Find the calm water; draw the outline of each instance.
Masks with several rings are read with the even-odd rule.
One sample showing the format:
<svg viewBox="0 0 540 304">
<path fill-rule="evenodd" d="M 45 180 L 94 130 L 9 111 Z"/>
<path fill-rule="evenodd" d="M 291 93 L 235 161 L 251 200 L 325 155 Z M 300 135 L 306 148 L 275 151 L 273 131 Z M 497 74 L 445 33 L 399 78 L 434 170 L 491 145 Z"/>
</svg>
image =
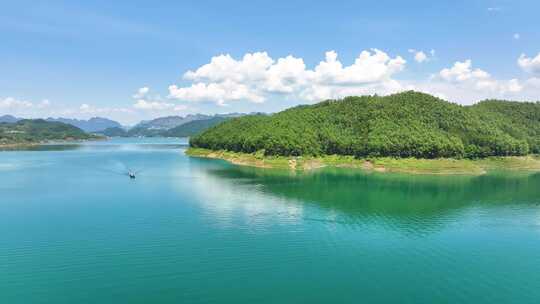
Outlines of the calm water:
<svg viewBox="0 0 540 304">
<path fill-rule="evenodd" d="M 148 140 L 127 139 L 67 146 L 58 145 L 32 149 L 41 151 L 0 152 L 0 303 L 489 303 L 540 303 L 540 174 L 500 174 L 478 177 L 430 177 L 383 174 L 362 174 L 344 170 L 329 170 L 295 176 L 288 173 L 237 167 L 218 160 L 191 159 L 184 155 L 185 141 L 160 139 Z M 133 181 L 119 174 L 127 168 L 144 171 Z"/>
</svg>

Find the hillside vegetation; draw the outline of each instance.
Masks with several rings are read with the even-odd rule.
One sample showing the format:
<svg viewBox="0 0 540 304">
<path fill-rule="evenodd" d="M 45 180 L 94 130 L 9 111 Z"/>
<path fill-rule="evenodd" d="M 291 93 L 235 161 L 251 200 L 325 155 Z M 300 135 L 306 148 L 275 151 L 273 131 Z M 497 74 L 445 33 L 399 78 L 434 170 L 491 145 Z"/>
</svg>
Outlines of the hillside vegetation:
<svg viewBox="0 0 540 304">
<path fill-rule="evenodd" d="M 0 145 L 37 143 L 41 142 L 59 140 L 82 140 L 98 138 L 97 136 L 89 134 L 74 126 L 59 122 L 49 122 L 42 119 L 37 119 L 33 120 L 25 119 L 14 123 L 0 123 Z"/>
<path fill-rule="evenodd" d="M 168 130 L 161 135 L 169 137 L 188 137 L 196 135 L 204 131 L 229 119 L 224 117 L 214 117 L 210 119 L 197 120 L 186 123 Z"/>
<path fill-rule="evenodd" d="M 349 97 L 339 100 L 329 100 L 313 105 L 298 106 L 269 116 L 253 115 L 232 119 L 209 129 L 197 136 L 191 138 L 190 143 L 191 147 L 247 153 L 261 152 L 265 155 L 286 156 L 296 156 L 345 155 L 364 157 L 467 158 L 481 158 L 491 156 L 518 156 L 540 152 L 540 104 L 490 100 L 481 102 L 473 106 L 462 106 L 448 102 L 427 94 L 410 91 L 383 97 L 375 96 Z"/>
</svg>

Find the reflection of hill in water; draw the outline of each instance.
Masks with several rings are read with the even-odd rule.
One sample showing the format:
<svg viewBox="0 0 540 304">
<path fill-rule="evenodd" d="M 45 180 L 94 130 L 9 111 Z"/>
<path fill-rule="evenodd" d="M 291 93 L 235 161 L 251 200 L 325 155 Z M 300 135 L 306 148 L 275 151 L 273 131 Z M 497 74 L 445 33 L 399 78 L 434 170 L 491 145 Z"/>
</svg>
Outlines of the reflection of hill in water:
<svg viewBox="0 0 540 304">
<path fill-rule="evenodd" d="M 368 174 L 342 169 L 329 169 L 316 172 L 294 174 L 276 171 L 234 166 L 208 168 L 208 173 L 219 178 L 237 181 L 233 184 L 263 185 L 256 190 L 276 197 L 313 204 L 324 210 L 337 212 L 340 218 L 353 222 L 379 220 L 388 220 L 387 224 L 400 226 L 413 224 L 423 226 L 410 229 L 429 229 L 430 224 L 437 226 L 456 217 L 467 208 L 479 208 L 483 210 L 514 205 L 529 209 L 540 202 L 540 193 L 537 188 L 540 183 L 540 174 L 508 174 L 477 176 L 429 176 L 382 174 Z"/>
</svg>

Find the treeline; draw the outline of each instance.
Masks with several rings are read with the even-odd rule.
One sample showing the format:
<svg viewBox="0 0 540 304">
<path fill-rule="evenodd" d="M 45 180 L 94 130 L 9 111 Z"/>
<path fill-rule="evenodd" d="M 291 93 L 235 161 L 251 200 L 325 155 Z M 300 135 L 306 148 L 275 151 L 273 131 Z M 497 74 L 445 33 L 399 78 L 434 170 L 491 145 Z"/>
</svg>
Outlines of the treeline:
<svg viewBox="0 0 540 304">
<path fill-rule="evenodd" d="M 473 106 L 462 106 L 448 102 L 427 94 L 411 91 L 383 97 L 375 96 L 347 97 L 341 100 L 329 100 L 313 105 L 295 107 L 269 116 L 253 115 L 230 120 L 211 128 L 199 135 L 191 138 L 190 143 L 193 147 L 249 153 L 262 151 L 267 155 L 297 156 L 304 155 L 353 155 L 359 157 L 376 157 L 380 156 L 430 158 L 450 157 L 455 158 L 478 158 L 490 156 L 514 156 L 540 152 L 540 104 L 491 100 L 481 102 Z"/>
<path fill-rule="evenodd" d="M 14 144 L 35 143 L 47 141 L 62 140 L 82 140 L 99 138 L 98 136 L 86 133 L 82 130 L 74 126 L 59 122 L 51 122 L 40 119 L 25 119 L 12 123 L 0 123 L 0 144 Z"/>
</svg>

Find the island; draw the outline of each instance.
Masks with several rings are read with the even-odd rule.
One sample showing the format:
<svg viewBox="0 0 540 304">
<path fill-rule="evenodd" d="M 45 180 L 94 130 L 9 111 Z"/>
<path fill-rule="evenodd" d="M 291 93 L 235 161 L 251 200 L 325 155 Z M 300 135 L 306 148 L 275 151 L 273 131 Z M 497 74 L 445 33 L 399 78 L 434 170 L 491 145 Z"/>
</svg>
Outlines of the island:
<svg viewBox="0 0 540 304">
<path fill-rule="evenodd" d="M 370 171 L 442 174 L 481 174 L 497 169 L 540 170 L 540 159 L 537 155 L 540 151 L 540 103 L 493 100 L 487 100 L 468 106 L 452 103 L 428 94 L 412 91 L 385 96 L 371 96 L 349 97 L 339 100 L 328 100 L 312 105 L 301 105 L 270 115 L 252 115 L 231 119 L 212 127 L 190 139 L 190 147 L 186 152 L 189 156 L 219 158 L 238 164 L 267 168 L 287 168 L 299 170 L 306 170 L 328 166 L 361 168 Z"/>
<path fill-rule="evenodd" d="M 94 134 L 90 134 L 72 125 L 60 122 L 48 121 L 41 119 L 24 119 L 10 123 L 6 122 L 0 123 L 0 147 L 13 147 L 39 144 L 54 141 L 75 141 L 101 139 L 102 137 Z"/>
</svg>

